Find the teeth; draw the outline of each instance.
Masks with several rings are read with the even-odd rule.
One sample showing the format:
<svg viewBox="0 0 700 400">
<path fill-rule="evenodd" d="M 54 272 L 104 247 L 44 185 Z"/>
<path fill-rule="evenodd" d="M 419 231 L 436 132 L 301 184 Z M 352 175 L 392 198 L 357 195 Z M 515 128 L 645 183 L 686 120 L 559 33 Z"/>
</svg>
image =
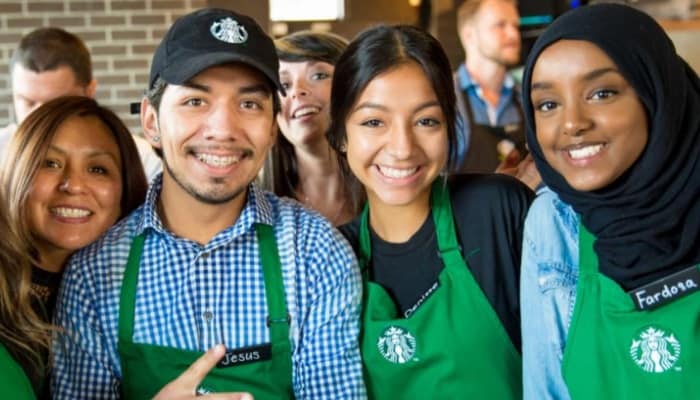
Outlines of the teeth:
<svg viewBox="0 0 700 400">
<path fill-rule="evenodd" d="M 91 214 L 91 212 L 87 210 L 75 208 L 59 207 L 50 209 L 51 213 L 61 217 L 72 218 L 80 218 L 85 217 Z"/>
<path fill-rule="evenodd" d="M 318 113 L 320 110 L 320 108 L 313 106 L 308 106 L 301 108 L 296 111 L 292 117 L 297 118 L 314 113 Z"/>
<path fill-rule="evenodd" d="M 208 154 L 197 154 L 198 159 L 206 164 L 217 167 L 229 166 L 240 161 L 240 156 L 225 156 L 225 157 Z"/>
<path fill-rule="evenodd" d="M 568 151 L 569 154 L 572 159 L 580 159 L 592 156 L 596 154 L 601 150 L 603 146 L 602 144 L 597 144 L 599 145 L 588 146 L 577 149 L 572 149 Z"/>
<path fill-rule="evenodd" d="M 383 166 L 385 167 L 379 167 L 382 174 L 388 177 L 398 179 L 407 177 L 413 174 L 417 171 L 417 167 L 412 168 L 408 169 L 400 169 Z"/>
</svg>

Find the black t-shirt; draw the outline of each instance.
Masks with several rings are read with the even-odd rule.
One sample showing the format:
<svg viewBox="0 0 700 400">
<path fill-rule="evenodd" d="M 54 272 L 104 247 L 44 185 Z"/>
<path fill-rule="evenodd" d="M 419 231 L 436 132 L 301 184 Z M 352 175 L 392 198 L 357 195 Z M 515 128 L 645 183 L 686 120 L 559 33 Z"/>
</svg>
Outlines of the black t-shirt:
<svg viewBox="0 0 700 400">
<path fill-rule="evenodd" d="M 33 265 L 31 275 L 31 279 L 32 289 L 34 296 L 32 305 L 36 313 L 47 323 L 51 323 L 56 303 L 58 290 L 61 283 L 62 276 L 62 272 L 51 272 Z"/>
<path fill-rule="evenodd" d="M 534 196 L 532 191 L 512 177 L 495 174 L 453 175 L 448 182 L 453 213 L 458 240 L 462 248 L 462 254 L 472 274 L 496 312 L 516 348 L 520 350 L 519 274 L 522 234 L 524 222 L 528 207 Z M 439 256 L 434 222 L 431 212 L 418 230 L 406 243 L 390 243 L 383 240 L 370 229 L 372 249 L 372 258 L 370 268 L 370 279 L 384 287 L 403 313 L 411 312 L 423 296 L 432 290 L 444 266 Z M 358 254 L 360 220 L 359 218 L 339 228 Z"/>
<path fill-rule="evenodd" d="M 62 278 L 62 272 L 51 272 L 33 265 L 31 275 L 31 286 L 33 294 L 32 299 L 32 306 L 39 317 L 45 322 L 50 324 L 52 320 L 57 298 L 57 294 Z M 38 399 L 51 399 L 50 391 L 49 378 L 50 372 L 47 367 L 45 374 L 40 374 L 36 371 L 28 371 L 26 364 L 22 364 L 33 383 L 35 390 Z M 49 356 L 48 351 L 42 351 L 42 356 L 44 360 L 45 366 L 49 367 Z"/>
</svg>

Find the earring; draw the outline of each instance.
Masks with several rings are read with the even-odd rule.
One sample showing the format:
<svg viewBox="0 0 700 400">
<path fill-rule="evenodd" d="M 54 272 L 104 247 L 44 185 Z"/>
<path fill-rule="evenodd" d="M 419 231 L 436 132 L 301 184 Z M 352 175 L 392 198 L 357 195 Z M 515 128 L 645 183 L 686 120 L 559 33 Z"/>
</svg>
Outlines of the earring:
<svg viewBox="0 0 700 400">
<path fill-rule="evenodd" d="M 160 136 L 153 136 L 152 138 L 154 142 L 159 142 L 160 138 Z"/>
</svg>

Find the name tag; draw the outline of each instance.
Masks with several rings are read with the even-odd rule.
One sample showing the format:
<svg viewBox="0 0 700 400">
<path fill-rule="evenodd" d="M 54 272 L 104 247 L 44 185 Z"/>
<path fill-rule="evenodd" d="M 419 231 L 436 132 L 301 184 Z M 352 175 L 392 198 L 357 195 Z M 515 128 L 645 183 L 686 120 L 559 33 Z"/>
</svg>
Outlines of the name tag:
<svg viewBox="0 0 700 400">
<path fill-rule="evenodd" d="M 697 266 L 693 266 L 633 290 L 628 293 L 632 298 L 638 310 L 650 310 L 661 306 L 677 299 L 695 292 L 700 289 L 700 272 Z"/>
<path fill-rule="evenodd" d="M 441 286 L 438 280 L 432 285 L 431 285 L 423 295 L 419 298 L 415 304 L 404 311 L 404 317 L 407 318 L 411 316 L 428 298 L 432 294 Z"/>
<path fill-rule="evenodd" d="M 225 368 L 252 363 L 260 361 L 270 360 L 272 356 L 271 351 L 271 343 L 266 344 L 236 349 L 228 349 L 217 365 L 217 368 Z"/>
</svg>

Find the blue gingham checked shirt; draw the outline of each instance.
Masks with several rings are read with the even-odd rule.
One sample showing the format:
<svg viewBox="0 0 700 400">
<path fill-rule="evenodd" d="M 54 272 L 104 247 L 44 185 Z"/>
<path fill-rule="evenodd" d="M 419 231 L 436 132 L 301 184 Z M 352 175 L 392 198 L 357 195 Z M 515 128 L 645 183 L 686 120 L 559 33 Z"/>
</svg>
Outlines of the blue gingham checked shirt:
<svg viewBox="0 0 700 400">
<path fill-rule="evenodd" d="M 164 228 L 156 212 L 156 205 L 162 182 L 160 176 L 152 184 L 144 204 L 108 231 L 104 236 L 72 258 L 65 272 L 55 314 L 55 323 L 66 329 L 54 339 L 55 366 L 53 371 L 52 390 L 55 397 L 61 399 L 111 399 L 119 397 L 120 361 L 117 348 L 120 289 L 132 238 L 143 231 L 147 232 L 139 274 L 133 341 L 204 352 L 219 342 L 231 349 L 269 342 L 264 284 L 254 222 L 274 224 L 284 283 L 287 307 L 291 316 L 290 335 L 292 346 L 293 385 L 295 397 L 301 399 L 351 399 L 366 398 L 358 342 L 362 281 L 353 251 L 342 236 L 325 220 L 294 202 L 279 198 L 250 184 L 246 204 L 237 222 L 214 237 L 205 246 L 175 236 Z"/>
</svg>

